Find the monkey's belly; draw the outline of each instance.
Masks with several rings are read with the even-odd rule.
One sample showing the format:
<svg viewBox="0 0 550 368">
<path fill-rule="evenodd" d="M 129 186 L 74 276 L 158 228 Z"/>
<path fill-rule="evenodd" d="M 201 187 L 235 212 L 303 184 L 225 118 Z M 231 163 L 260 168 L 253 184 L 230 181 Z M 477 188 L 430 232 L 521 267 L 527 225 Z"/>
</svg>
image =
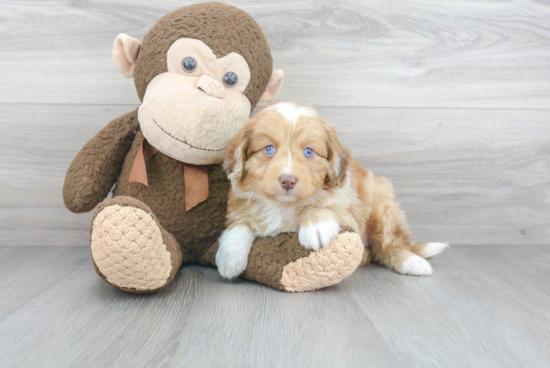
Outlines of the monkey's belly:
<svg viewBox="0 0 550 368">
<path fill-rule="evenodd" d="M 143 140 L 143 134 L 139 131 L 126 158 L 114 192 L 114 196 L 128 196 L 138 199 L 149 206 L 163 227 L 168 231 L 173 234 L 184 250 L 184 262 L 197 261 L 219 237 L 225 226 L 225 219 L 227 208 L 227 200 L 230 184 L 220 164 L 207 166 L 209 181 L 209 198 L 187 212 L 185 208 L 185 195 L 184 172 L 183 164 L 159 152 L 148 160 L 146 164 L 147 168 L 148 187 L 140 183 L 128 183 L 129 174 L 136 154 Z"/>
</svg>

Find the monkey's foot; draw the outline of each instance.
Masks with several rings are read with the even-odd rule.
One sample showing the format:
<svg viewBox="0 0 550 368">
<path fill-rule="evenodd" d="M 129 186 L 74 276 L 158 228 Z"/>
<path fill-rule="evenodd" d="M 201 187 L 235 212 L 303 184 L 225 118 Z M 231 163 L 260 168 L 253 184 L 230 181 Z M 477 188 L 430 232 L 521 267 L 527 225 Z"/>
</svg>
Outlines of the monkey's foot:
<svg viewBox="0 0 550 368">
<path fill-rule="evenodd" d="M 326 246 L 317 251 L 308 250 L 301 246 L 298 239 L 298 233 L 283 233 L 274 237 L 256 238 L 249 255 L 247 268 L 241 276 L 246 279 L 258 282 L 280 290 L 289 292 L 310 291 L 337 284 L 356 270 L 358 266 L 368 263 L 370 254 L 363 244 L 360 237 L 356 233 L 344 231 L 334 239 Z M 214 265 L 217 248 L 217 244 L 214 244 L 201 260 L 203 264 Z"/>
<path fill-rule="evenodd" d="M 98 274 L 107 282 L 113 286 L 126 291 L 137 293 L 148 293 L 157 291 L 165 287 L 174 277 L 181 264 L 181 251 L 175 238 L 161 227 L 151 210 L 143 203 L 133 198 L 127 197 L 116 197 L 102 203 L 95 212 L 92 222 L 91 237 L 91 247 L 94 266 Z"/>
<path fill-rule="evenodd" d="M 289 264 L 284 267 L 281 279 L 281 283 L 285 291 L 292 292 L 309 291 L 335 285 L 354 272 L 361 263 L 365 249 L 359 236 L 356 233 L 346 232 L 341 234 L 336 238 L 327 246 L 322 248 L 306 257 L 301 258 Z"/>
</svg>

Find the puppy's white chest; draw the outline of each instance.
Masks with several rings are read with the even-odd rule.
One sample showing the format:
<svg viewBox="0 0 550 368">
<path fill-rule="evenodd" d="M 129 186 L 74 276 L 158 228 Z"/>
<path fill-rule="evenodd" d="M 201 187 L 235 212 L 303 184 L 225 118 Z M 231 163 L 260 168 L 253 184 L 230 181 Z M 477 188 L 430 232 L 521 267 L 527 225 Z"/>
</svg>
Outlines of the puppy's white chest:
<svg viewBox="0 0 550 368">
<path fill-rule="evenodd" d="M 296 209 L 289 207 L 282 207 L 269 205 L 257 204 L 254 212 L 255 214 L 253 221 L 252 219 L 251 227 L 256 234 L 260 236 L 274 236 L 280 233 L 297 231 L 298 227 L 298 217 Z"/>
</svg>

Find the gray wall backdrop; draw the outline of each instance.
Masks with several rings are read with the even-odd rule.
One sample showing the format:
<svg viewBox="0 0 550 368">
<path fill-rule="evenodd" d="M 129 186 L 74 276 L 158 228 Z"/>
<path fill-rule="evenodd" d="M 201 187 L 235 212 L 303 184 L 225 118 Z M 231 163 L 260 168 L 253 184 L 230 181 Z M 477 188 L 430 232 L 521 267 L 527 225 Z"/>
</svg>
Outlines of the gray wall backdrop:
<svg viewBox="0 0 550 368">
<path fill-rule="evenodd" d="M 285 70 L 285 84 L 280 99 L 317 107 L 323 116 L 339 130 L 342 140 L 366 167 L 393 180 L 398 198 L 407 213 L 415 241 L 448 241 L 453 245 L 517 245 L 548 244 L 550 234 L 550 1 L 501 1 L 377 0 L 361 1 L 254 1 L 242 0 L 229 2 L 249 12 L 262 25 L 272 47 L 274 67 Z M 140 39 L 158 18 L 190 1 L 18 1 L 0 1 L 0 245 L 88 245 L 90 214 L 74 215 L 63 206 L 61 192 L 66 169 L 82 145 L 111 120 L 139 105 L 132 80 L 119 75 L 111 59 L 112 42 L 121 31 Z"/>
</svg>

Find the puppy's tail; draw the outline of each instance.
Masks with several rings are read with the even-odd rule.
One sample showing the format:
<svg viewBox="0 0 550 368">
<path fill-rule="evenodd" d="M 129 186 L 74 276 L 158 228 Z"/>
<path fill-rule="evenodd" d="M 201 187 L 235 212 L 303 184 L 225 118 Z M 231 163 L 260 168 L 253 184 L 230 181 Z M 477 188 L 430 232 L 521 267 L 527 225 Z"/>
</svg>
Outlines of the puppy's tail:
<svg viewBox="0 0 550 368">
<path fill-rule="evenodd" d="M 411 246 L 411 251 L 423 258 L 428 259 L 440 253 L 445 249 L 449 247 L 448 243 L 431 242 L 429 243 L 416 243 Z"/>
</svg>

